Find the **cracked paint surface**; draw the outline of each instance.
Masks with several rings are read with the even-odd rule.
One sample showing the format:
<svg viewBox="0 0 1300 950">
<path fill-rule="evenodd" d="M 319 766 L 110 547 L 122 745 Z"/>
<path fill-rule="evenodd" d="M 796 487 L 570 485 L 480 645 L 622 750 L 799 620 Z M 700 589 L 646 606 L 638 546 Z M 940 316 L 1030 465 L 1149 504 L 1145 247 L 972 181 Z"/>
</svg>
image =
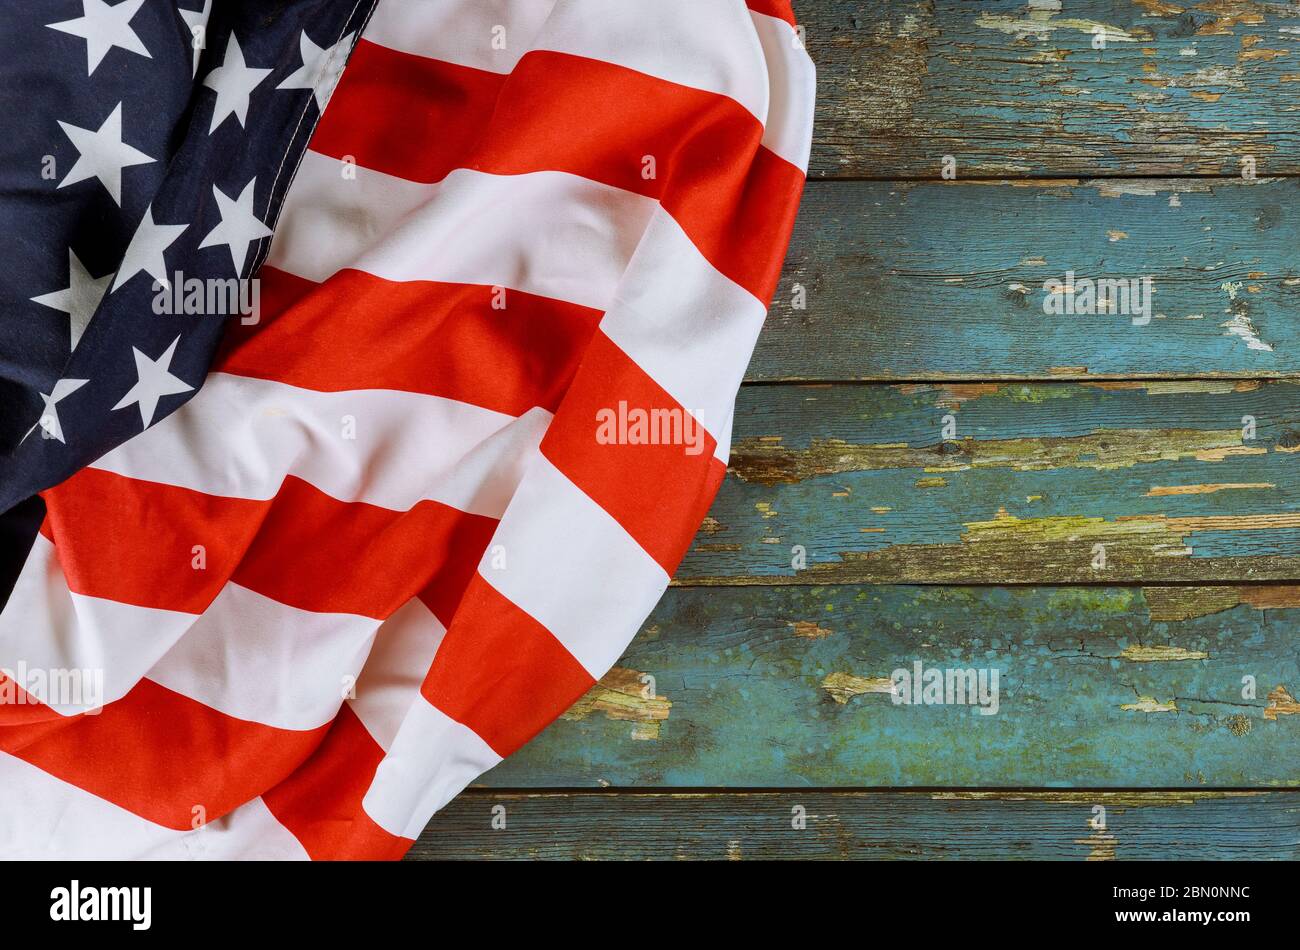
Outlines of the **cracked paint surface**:
<svg viewBox="0 0 1300 950">
<path fill-rule="evenodd" d="M 994 176 L 1088 174 L 1236 174 L 1238 156 L 1250 153 L 1295 172 L 1296 142 L 1283 87 L 1298 58 L 1293 46 L 1300 15 L 1294 6 L 1242 0 L 1180 4 L 1158 0 L 1112 3 L 1105 0 L 1075 0 L 1057 5 L 1009 0 L 962 3 L 957 0 L 885 0 L 879 3 L 805 2 L 799 9 L 822 85 L 812 175 L 872 175 L 903 179 L 933 175 L 937 155 L 960 155 L 967 175 Z"/>
<path fill-rule="evenodd" d="M 1093 795 L 1086 786 L 1183 788 L 1300 786 L 1300 710 L 1294 698 L 1300 667 L 1295 641 L 1300 605 L 1257 607 L 1235 592 L 1239 604 L 1181 620 L 1148 599 L 1150 588 L 886 586 L 849 585 L 672 589 L 650 619 L 658 635 L 634 640 L 619 667 L 654 671 L 659 692 L 671 698 L 671 710 L 639 709 L 637 715 L 656 717 L 658 740 L 636 741 L 626 720 L 591 714 L 558 722 L 486 777 L 493 786 L 753 788 L 958 786 L 1083 787 L 1072 794 Z M 926 668 L 999 670 L 998 713 L 980 716 L 971 705 L 907 705 L 891 703 L 889 673 L 920 661 Z M 622 700 L 641 706 L 636 675 L 629 672 Z M 813 622 L 833 636 L 795 636 L 794 625 Z M 1258 696 L 1243 698 L 1244 676 L 1258 681 Z"/>
<path fill-rule="evenodd" d="M 1300 179 L 1267 177 L 1244 181 L 1235 167 L 1230 178 L 1013 180 L 925 182 L 811 182 L 806 190 L 785 270 L 747 378 L 768 381 L 949 379 L 972 394 L 998 377 L 1078 379 L 1122 377 L 1239 377 L 1243 382 L 1300 373 L 1300 325 L 1294 319 L 1300 271 L 1291 249 L 1300 245 Z M 1063 279 L 1070 270 L 1079 278 L 1153 277 L 1151 323 L 1136 327 L 1125 314 L 1044 314 L 1045 281 Z"/>
<path fill-rule="evenodd" d="M 727 526 L 725 543 L 714 530 L 699 536 L 677 574 L 677 583 L 978 582 L 998 583 L 1105 582 L 1288 580 L 1300 575 L 1300 471 L 1293 462 L 1300 439 L 1300 386 L 1288 381 L 1195 380 L 875 386 L 763 387 L 741 390 L 728 477 L 713 507 L 713 520 Z"/>
</svg>

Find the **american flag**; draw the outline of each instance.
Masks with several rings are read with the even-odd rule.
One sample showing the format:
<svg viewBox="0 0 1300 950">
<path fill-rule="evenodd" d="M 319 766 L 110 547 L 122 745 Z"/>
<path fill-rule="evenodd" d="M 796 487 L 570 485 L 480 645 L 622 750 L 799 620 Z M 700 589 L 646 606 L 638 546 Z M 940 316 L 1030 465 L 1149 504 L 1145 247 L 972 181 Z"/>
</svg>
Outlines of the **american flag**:
<svg viewBox="0 0 1300 950">
<path fill-rule="evenodd" d="M 725 474 L 734 398 L 773 293 L 805 179 L 815 76 L 786 0 L 44 0 L 0 7 L 0 101 L 13 131 L 0 140 L 0 238 L 8 266 L 0 277 L 0 544 L 0 831 L 0 855 L 12 857 L 399 858 L 440 807 L 565 710 L 612 666 L 665 589 Z"/>
</svg>

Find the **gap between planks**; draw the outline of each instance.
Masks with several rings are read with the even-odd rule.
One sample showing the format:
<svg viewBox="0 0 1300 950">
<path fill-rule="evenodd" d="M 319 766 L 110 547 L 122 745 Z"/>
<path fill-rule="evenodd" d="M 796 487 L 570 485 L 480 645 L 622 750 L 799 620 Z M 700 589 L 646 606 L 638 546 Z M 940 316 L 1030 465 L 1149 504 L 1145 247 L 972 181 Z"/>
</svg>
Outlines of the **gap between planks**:
<svg viewBox="0 0 1300 950">
<path fill-rule="evenodd" d="M 813 581 L 800 579 L 800 575 L 774 575 L 742 579 L 730 577 L 716 579 L 705 577 L 680 580 L 675 577 L 670 580 L 669 588 L 705 587 L 719 590 L 729 588 L 742 589 L 760 587 L 942 587 L 1020 589 L 1058 589 L 1103 588 L 1109 589 L 1182 588 L 1295 587 L 1300 578 L 1273 578 L 1256 580 L 1230 579 L 1219 581 L 1197 580 L 1111 581 L 1102 580 L 1052 581 L 992 581 L 962 580 L 930 581 L 922 580 L 877 582 L 857 580 L 820 579 Z"/>
<path fill-rule="evenodd" d="M 1180 173 L 1142 174 L 1097 174 L 1089 172 L 1071 175 L 1063 173 L 1014 175 L 999 174 L 981 175 L 962 175 L 954 179 L 945 179 L 940 176 L 914 176 L 898 175 L 876 176 L 848 176 L 808 175 L 807 184 L 854 183 L 898 183 L 916 184 L 927 183 L 940 184 L 1024 182 L 1046 185 L 1057 183 L 1077 183 L 1085 181 L 1106 181 L 1179 180 L 1217 182 L 1243 181 L 1240 175 Z M 1257 177 L 1272 179 L 1291 179 L 1300 178 L 1300 172 L 1271 172 Z"/>
<path fill-rule="evenodd" d="M 1050 800 L 1089 794 L 1108 795 L 1136 794 L 1193 796 L 1200 795 L 1264 795 L 1287 794 L 1300 796 L 1300 787 L 1272 786 L 1207 786 L 1191 788 L 1184 786 L 1081 786 L 1055 787 L 1031 786 L 775 786 L 738 787 L 734 786 L 550 787 L 501 788 L 478 785 L 472 785 L 463 790 L 457 798 L 544 797 L 748 797 L 768 795 L 822 795 L 845 796 L 882 795 L 944 795 L 1001 797 L 1020 796 Z"/>
<path fill-rule="evenodd" d="M 941 377 L 908 376 L 904 377 L 863 377 L 838 379 L 794 377 L 743 381 L 741 386 L 750 388 L 787 386 L 804 387 L 858 386 L 943 386 L 961 383 L 1033 384 L 1038 385 L 1057 383 L 1130 383 L 1153 382 L 1157 383 L 1202 382 L 1268 382 L 1300 380 L 1300 372 L 1288 373 L 1216 374 L 1211 373 L 1191 376 L 1184 374 L 1142 374 L 1120 375 L 1059 374 L 1038 376 L 1019 374 L 957 374 Z"/>
</svg>

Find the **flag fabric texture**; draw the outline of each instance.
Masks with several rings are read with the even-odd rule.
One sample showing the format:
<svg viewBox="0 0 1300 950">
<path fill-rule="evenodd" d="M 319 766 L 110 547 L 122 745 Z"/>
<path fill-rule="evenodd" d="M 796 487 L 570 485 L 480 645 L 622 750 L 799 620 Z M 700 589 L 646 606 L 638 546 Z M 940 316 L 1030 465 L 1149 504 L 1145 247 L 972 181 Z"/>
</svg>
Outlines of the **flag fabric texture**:
<svg viewBox="0 0 1300 950">
<path fill-rule="evenodd" d="M 0 765 L 0 855 L 13 857 L 400 858 L 442 805 L 550 723 L 610 669 L 664 591 L 725 474 L 735 396 L 775 288 L 805 179 L 812 125 L 814 74 L 787 0 L 324 0 L 283 9 L 273 25 L 233 16 L 195 57 L 193 94 L 155 150 L 176 149 L 155 183 L 131 179 L 123 138 L 83 172 L 106 192 L 119 185 L 139 222 L 112 263 L 44 248 L 66 268 L 26 298 L 80 285 L 79 296 L 49 298 L 83 324 L 77 345 L 41 370 L 7 374 L 26 417 L 1 475 L 4 505 L 34 527 L 0 617 Z M 140 57 L 132 28 L 166 7 L 179 19 L 147 52 L 189 55 L 186 11 L 167 0 L 72 0 L 40 6 L 105 19 L 114 42 L 41 25 L 51 39 L 75 41 L 106 72 Z M 256 278 L 261 302 L 256 315 L 140 315 L 166 275 L 182 287 L 189 275 Z M 128 340 L 132 319 L 150 325 L 126 367 L 99 367 Z M 112 435 L 78 437 L 80 412 L 112 419 Z M 68 692 L 68 670 L 96 684 L 88 696 Z"/>
</svg>

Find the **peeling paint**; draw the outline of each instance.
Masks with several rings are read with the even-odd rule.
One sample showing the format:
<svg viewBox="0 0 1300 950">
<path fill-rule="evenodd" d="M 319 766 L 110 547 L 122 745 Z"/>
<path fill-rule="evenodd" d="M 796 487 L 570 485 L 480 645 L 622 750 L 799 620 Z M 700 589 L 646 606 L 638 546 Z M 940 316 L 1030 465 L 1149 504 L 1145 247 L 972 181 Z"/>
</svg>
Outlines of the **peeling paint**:
<svg viewBox="0 0 1300 950">
<path fill-rule="evenodd" d="M 1165 381 L 1127 380 L 1114 381 L 1082 382 L 1082 386 L 1108 391 L 1145 391 L 1150 395 L 1165 395 L 1194 393 L 1201 394 L 1227 394 L 1237 392 L 1248 392 L 1257 390 L 1261 385 L 1259 380 L 1235 380 L 1190 379 Z"/>
<path fill-rule="evenodd" d="M 740 480 L 770 485 L 797 482 L 816 477 L 862 471 L 915 468 L 934 475 L 983 468 L 1010 468 L 1021 472 L 1075 467 L 1096 470 L 1121 469 L 1147 463 L 1192 458 L 1203 461 L 1218 461 L 1238 455 L 1266 454 L 1268 449 L 1242 445 L 1240 430 L 1140 429 L 1114 429 L 1081 436 L 1010 439 L 964 439 L 948 442 L 949 452 L 935 446 L 913 446 L 898 443 L 854 444 L 838 439 L 815 439 L 803 450 L 747 439 L 738 440 L 733 447 L 730 472 Z M 776 515 L 768 502 L 755 504 L 765 519 Z"/>
<path fill-rule="evenodd" d="M 1276 721 L 1279 715 L 1293 715 L 1300 714 L 1300 705 L 1284 686 L 1279 685 L 1268 694 L 1269 704 L 1263 712 L 1265 720 Z"/>
<path fill-rule="evenodd" d="M 1246 530 L 1291 529 L 1300 528 L 1300 511 L 1271 514 L 1262 513 L 1258 514 L 1169 517 L 1159 516 L 1158 520 L 1162 522 L 1175 532 L 1230 531 Z M 1143 521 L 1150 520 L 1145 516 L 1135 516 L 1135 520 Z"/>
<path fill-rule="evenodd" d="M 1269 61 L 1288 55 L 1288 51 L 1283 50 L 1269 49 L 1257 49 L 1243 50 L 1238 57 L 1239 61 Z"/>
<path fill-rule="evenodd" d="M 894 688 L 891 679 L 884 677 L 865 678 L 839 671 L 830 674 L 820 683 L 821 688 L 827 692 L 837 704 L 845 705 L 855 696 L 866 694 L 893 694 Z"/>
<path fill-rule="evenodd" d="M 1270 585 L 1266 586 L 1249 586 L 1240 588 L 1241 602 L 1257 609 L 1263 610 L 1293 608 L 1300 608 L 1300 586 L 1290 585 Z"/>
<path fill-rule="evenodd" d="M 1202 801 L 1214 801 L 1226 799 L 1262 797 L 1270 793 L 1259 791 L 1233 791 L 1190 789 L 1174 791 L 1114 791 L 1099 789 L 1063 789 L 1042 791 L 962 790 L 932 792 L 930 798 L 941 801 L 1004 801 L 1009 803 L 1028 802 L 1048 802 L 1060 804 L 1093 806 L 1099 804 L 1109 807 L 1168 807 L 1193 805 Z"/>
<path fill-rule="evenodd" d="M 1095 179 L 1081 182 L 1081 186 L 1095 189 L 1101 197 L 1118 198 L 1129 196 L 1153 196 L 1167 192 L 1175 194 L 1201 193 L 1205 194 L 1213 192 L 1213 186 L 1208 183 L 1168 179 L 1156 180 L 1125 180 Z M 1256 182 L 1264 180 L 1256 178 Z"/>
<path fill-rule="evenodd" d="M 1116 861 L 1116 854 L 1115 849 L 1117 840 L 1113 835 L 1100 831 L 1096 831 L 1087 838 L 1075 839 L 1074 843 L 1087 846 L 1091 849 L 1085 860 L 1090 862 L 1097 861 Z"/>
<path fill-rule="evenodd" d="M 1242 585 L 1238 586 L 1168 587 L 1147 587 L 1142 589 L 1152 622 L 1178 622 L 1210 615 L 1244 605 L 1257 610 L 1300 608 L 1300 585 Z"/>
<path fill-rule="evenodd" d="M 821 639 L 833 635 L 833 631 L 823 627 L 812 621 L 796 621 L 788 623 L 795 636 L 808 639 Z"/>
<path fill-rule="evenodd" d="M 1119 707 L 1121 710 L 1148 713 L 1177 712 L 1177 707 L 1175 701 L 1161 702 L 1150 696 L 1140 696 L 1136 703 L 1123 704 Z"/>
<path fill-rule="evenodd" d="M 1249 0 L 1208 0 L 1196 5 L 1195 9 L 1215 15 L 1216 19 L 1197 28 L 1196 33 L 1203 36 L 1214 35 L 1232 35 L 1232 28 L 1239 25 L 1260 25 L 1264 23 L 1264 15 L 1258 9 L 1257 5 Z"/>
<path fill-rule="evenodd" d="M 1154 622 L 1179 622 L 1216 613 L 1236 607 L 1241 603 L 1241 593 L 1234 587 L 1148 587 L 1143 589 L 1144 598 L 1147 604 L 1149 617 Z"/>
<path fill-rule="evenodd" d="M 572 721 L 581 721 L 598 712 L 610 720 L 634 722 L 632 738 L 636 740 L 657 740 L 660 736 L 660 724 L 668 719 L 672 705 L 669 699 L 659 696 L 648 696 L 649 686 L 642 682 L 643 672 L 616 666 L 609 671 L 596 685 L 563 714 L 561 718 Z"/>
<path fill-rule="evenodd" d="M 1184 648 L 1165 645 L 1148 646 L 1130 645 L 1121 652 L 1120 658 L 1132 662 L 1164 662 L 1198 660 L 1208 659 L 1208 653 L 1201 651 L 1190 651 Z"/>
<path fill-rule="evenodd" d="M 1218 325 L 1226 330 L 1225 335 L 1238 337 L 1244 341 L 1249 349 L 1269 352 L 1273 352 L 1273 346 L 1263 341 L 1259 336 L 1248 316 L 1238 313 L 1229 320 Z"/>
<path fill-rule="evenodd" d="M 1177 496 L 1181 495 L 1208 494 L 1233 490 L 1263 490 L 1276 489 L 1276 485 L 1272 483 L 1212 483 L 1208 484 L 1174 486 L 1152 486 L 1145 497 Z"/>
<path fill-rule="evenodd" d="M 980 383 L 962 384 L 958 383 L 943 385 L 937 388 L 935 402 L 938 407 L 946 408 L 959 409 L 963 403 L 975 401 L 983 396 L 996 394 L 1002 387 L 999 383 Z"/>
<path fill-rule="evenodd" d="M 1076 31 L 1090 35 L 1104 35 L 1107 42 L 1125 42 L 1148 41 L 1153 35 L 1145 29 L 1130 31 L 1098 21 L 1080 18 L 1057 18 L 1044 11 L 1031 11 L 1030 16 L 1017 18 L 1013 16 L 1000 14 L 980 14 L 975 21 L 976 26 L 986 29 L 995 30 L 1012 35 L 1019 39 L 1031 37 L 1045 39 L 1056 30 Z"/>
<path fill-rule="evenodd" d="M 1133 0 L 1134 4 L 1145 11 L 1147 16 L 1158 17 L 1172 16 L 1183 13 L 1185 8 L 1179 5 L 1161 0 Z"/>
</svg>

